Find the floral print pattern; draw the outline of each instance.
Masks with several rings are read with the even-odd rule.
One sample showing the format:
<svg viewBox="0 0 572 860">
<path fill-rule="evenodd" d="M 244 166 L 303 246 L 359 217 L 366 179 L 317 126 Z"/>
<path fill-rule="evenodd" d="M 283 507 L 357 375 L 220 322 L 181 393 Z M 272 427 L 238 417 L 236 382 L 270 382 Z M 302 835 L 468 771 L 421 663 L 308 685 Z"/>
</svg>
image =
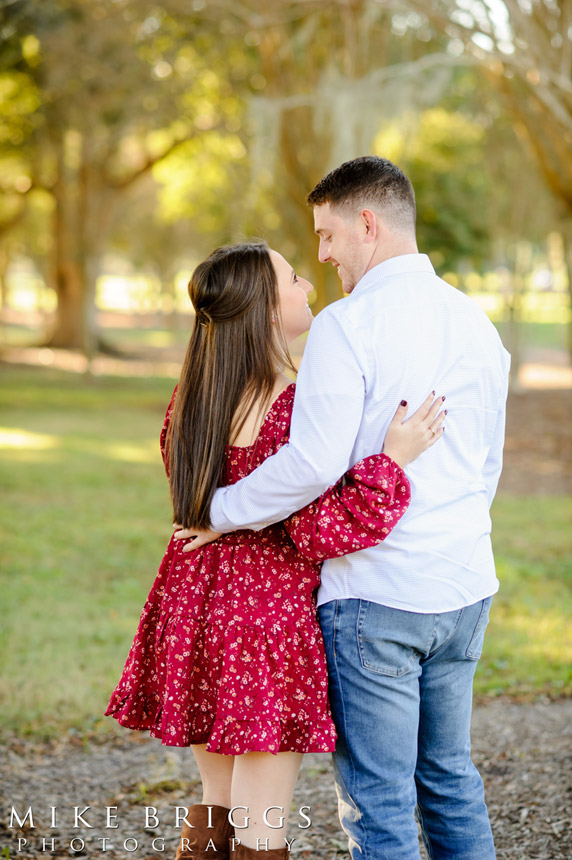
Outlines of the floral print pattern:
<svg viewBox="0 0 572 860">
<path fill-rule="evenodd" d="M 316 618 L 315 591 L 319 583 L 320 560 L 379 543 L 406 510 L 410 496 L 408 481 L 400 468 L 383 453 L 359 462 L 338 484 L 288 520 L 257 531 L 246 529 L 226 534 L 214 542 L 191 553 L 182 553 L 184 542 L 171 539 L 142 612 L 139 625 L 119 684 L 113 694 L 106 712 L 128 728 L 148 731 L 167 745 L 207 744 L 208 751 L 233 755 L 254 751 L 328 752 L 334 750 L 336 735 L 327 700 L 327 673 L 322 635 Z M 293 383 L 276 398 L 265 419 L 255 444 L 247 447 L 228 446 L 223 483 L 230 484 L 244 477 L 287 442 L 295 388 Z M 176 388 L 161 432 L 161 449 L 167 466 L 166 439 Z"/>
</svg>

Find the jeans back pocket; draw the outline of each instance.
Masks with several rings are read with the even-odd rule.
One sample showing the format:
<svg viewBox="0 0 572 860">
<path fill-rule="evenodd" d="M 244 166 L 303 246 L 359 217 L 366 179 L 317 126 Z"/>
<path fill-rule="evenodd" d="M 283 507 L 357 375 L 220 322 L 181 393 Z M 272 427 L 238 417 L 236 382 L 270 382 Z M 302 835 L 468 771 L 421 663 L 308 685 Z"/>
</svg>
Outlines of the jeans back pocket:
<svg viewBox="0 0 572 860">
<path fill-rule="evenodd" d="M 360 661 L 364 669 L 391 677 L 399 677 L 408 673 L 424 654 L 429 633 L 429 627 L 433 628 L 433 617 L 391 608 L 361 599 L 357 623 L 357 636 Z"/>
</svg>

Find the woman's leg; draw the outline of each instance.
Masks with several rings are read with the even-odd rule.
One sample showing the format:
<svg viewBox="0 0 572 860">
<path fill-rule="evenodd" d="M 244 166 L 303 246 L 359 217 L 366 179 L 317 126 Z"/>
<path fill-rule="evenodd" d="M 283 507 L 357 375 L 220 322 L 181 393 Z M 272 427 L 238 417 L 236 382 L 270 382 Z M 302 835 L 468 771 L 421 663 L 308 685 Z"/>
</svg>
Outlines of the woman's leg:
<svg viewBox="0 0 572 860">
<path fill-rule="evenodd" d="M 231 787 L 235 757 L 206 751 L 206 745 L 192 745 L 191 748 L 199 769 L 203 789 L 202 804 L 209 805 L 216 805 L 227 808 L 231 808 Z"/>
<path fill-rule="evenodd" d="M 187 811 L 186 820 L 183 825 L 175 860 L 229 860 L 230 840 L 235 833 L 228 819 L 229 814 L 231 786 L 234 758 L 207 752 L 205 745 L 195 745 L 191 747 L 200 772 L 203 788 L 202 803 L 191 806 Z"/>
<path fill-rule="evenodd" d="M 238 824 L 248 819 L 248 826 L 244 828 L 235 828 L 235 835 L 242 845 L 255 849 L 260 848 L 260 857 L 264 859 L 264 849 L 271 850 L 285 848 L 286 827 L 293 793 L 302 759 L 302 753 L 286 752 L 276 754 L 261 752 L 252 752 L 235 757 L 230 798 L 232 807 L 246 807 L 248 811 L 238 810 L 234 811 L 234 820 Z"/>
</svg>

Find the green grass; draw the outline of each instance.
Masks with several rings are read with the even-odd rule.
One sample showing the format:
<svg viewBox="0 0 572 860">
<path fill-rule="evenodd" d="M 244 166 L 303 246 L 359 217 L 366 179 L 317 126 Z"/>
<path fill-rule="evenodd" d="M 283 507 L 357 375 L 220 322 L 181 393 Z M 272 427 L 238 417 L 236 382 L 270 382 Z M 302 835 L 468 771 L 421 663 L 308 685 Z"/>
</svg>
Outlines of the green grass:
<svg viewBox="0 0 572 860">
<path fill-rule="evenodd" d="M 104 701 L 117 677 L 146 593 L 153 580 L 171 530 L 168 492 L 158 449 L 158 434 L 173 385 L 172 381 L 108 380 L 87 388 L 80 379 L 43 371 L 4 372 L 0 395 L 1 437 L 9 446 L 2 466 L 0 512 L 6 530 L 2 538 L 2 621 L 0 637 L 3 673 L 1 712 L 8 728 L 49 733 L 60 723 L 80 728 L 100 718 Z"/>
<path fill-rule="evenodd" d="M 492 507 L 493 539 L 500 590 L 494 601 L 483 655 L 475 683 L 477 693 L 525 695 L 540 691 L 549 695 L 572 694 L 572 542 L 570 524 L 572 520 L 572 497 L 521 497 L 499 496 Z"/>
<path fill-rule="evenodd" d="M 80 377 L 47 370 L 3 369 L 0 385 L 0 445 L 3 455 L 0 468 L 1 569 L 2 621 L 0 635 L 2 676 L 0 706 L 3 730 L 49 736 L 66 729 L 82 732 L 107 731 L 115 724 L 101 716 L 118 679 L 145 599 L 169 538 L 171 518 L 167 487 L 158 448 L 158 434 L 173 385 L 172 380 L 105 378 L 87 386 Z M 572 634 L 568 620 L 572 615 L 572 568 L 569 533 L 572 498 L 498 498 L 494 510 L 494 540 L 502 590 L 495 601 L 476 686 L 478 693 L 522 695 L 538 692 L 572 693 Z"/>
</svg>

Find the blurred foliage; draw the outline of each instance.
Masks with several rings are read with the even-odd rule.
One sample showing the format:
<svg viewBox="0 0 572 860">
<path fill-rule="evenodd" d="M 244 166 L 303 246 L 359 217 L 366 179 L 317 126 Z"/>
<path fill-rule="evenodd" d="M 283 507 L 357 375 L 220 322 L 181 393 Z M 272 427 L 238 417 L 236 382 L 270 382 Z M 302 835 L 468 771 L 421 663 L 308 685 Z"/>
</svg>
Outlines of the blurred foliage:
<svg viewBox="0 0 572 860">
<path fill-rule="evenodd" d="M 524 240 L 538 246 L 546 240 L 548 225 L 559 224 L 558 208 L 535 166 L 520 147 L 513 127 L 501 107 L 494 91 L 475 69 L 457 69 L 439 105 L 421 112 L 405 112 L 395 121 L 385 125 L 374 140 L 373 152 L 390 158 L 403 166 L 412 181 L 417 197 L 419 246 L 431 254 L 435 266 L 446 271 L 462 271 L 469 266 L 482 270 L 500 265 L 516 270 L 516 245 Z"/>
<path fill-rule="evenodd" d="M 168 291 L 177 270 L 188 268 L 216 244 L 262 234 L 314 280 L 317 309 L 341 294 L 334 271 L 317 263 L 311 215 L 303 200 L 316 181 L 339 161 L 373 150 L 392 155 L 410 172 L 418 197 L 420 243 L 439 266 L 455 270 L 504 264 L 516 272 L 520 241 L 544 242 L 547 234 L 559 229 L 567 240 L 570 218 L 562 220 L 563 183 L 550 181 L 545 161 L 530 142 L 539 119 L 514 121 L 514 106 L 504 90 L 532 87 L 536 104 L 548 110 L 545 77 L 554 78 L 553 57 L 543 59 L 534 43 L 531 56 L 540 63 L 539 82 L 525 61 L 523 38 L 547 29 L 558 36 L 558 20 L 541 0 L 538 15 L 509 8 L 503 19 L 489 21 L 489 52 L 472 37 L 486 30 L 486 15 L 470 21 L 453 0 L 432 0 L 422 6 L 408 0 L 400 12 L 379 0 L 312 0 L 163 0 L 159 3 L 148 0 L 0 0 L 0 295 L 5 296 L 4 276 L 12 258 L 28 256 L 58 295 L 58 314 L 51 345 L 80 346 L 90 354 L 100 345 L 93 310 L 95 283 L 104 254 L 112 251 L 160 278 Z M 566 114 L 566 91 L 554 80 L 554 114 Z M 566 133 L 561 135 L 555 156 L 568 146 Z M 500 70 L 498 54 L 512 45 Z"/>
<path fill-rule="evenodd" d="M 474 59 L 495 88 L 502 96 L 504 103 L 521 134 L 525 136 L 546 180 L 566 210 L 569 219 L 572 213 L 572 90 L 570 83 L 572 76 L 572 6 L 569 0 L 545 0 L 492 2 L 488 0 L 428 0 L 407 0 L 406 6 L 416 14 L 409 22 L 415 27 L 420 19 L 428 23 L 438 32 L 446 32 L 451 40 L 450 47 L 457 55 L 465 52 Z"/>
<path fill-rule="evenodd" d="M 225 118 L 235 124 L 236 110 L 230 85 L 211 72 L 212 54 L 218 44 L 215 31 L 196 32 L 191 15 L 176 21 L 153 3 L 104 0 L 50 0 L 39 7 L 18 0 L 5 6 L 4 34 L 12 50 L 3 53 L 0 69 L 12 97 L 8 104 L 10 122 L 1 144 L 4 207 L 9 207 L 4 226 L 15 226 L 14 218 L 23 216 L 22 198 L 40 189 L 52 197 L 53 211 L 44 228 L 50 237 L 50 281 L 58 294 L 59 312 L 52 345 L 78 345 L 93 351 L 95 334 L 92 308 L 98 265 L 113 230 L 113 215 L 119 201 L 132 185 L 146 177 L 155 164 L 181 144 L 216 128 L 224 128 Z M 9 212 L 15 198 L 20 201 L 14 214 Z M 15 166 L 15 149 L 21 161 Z M 9 108 L 16 101 L 20 109 Z"/>
<path fill-rule="evenodd" d="M 417 201 L 419 246 L 431 254 L 435 266 L 455 271 L 462 259 L 481 266 L 490 253 L 490 233 L 488 217 L 489 198 L 493 190 L 491 178 L 482 168 L 485 144 L 485 131 L 479 123 L 459 113 L 438 107 L 405 119 L 397 128 L 390 126 L 378 135 L 374 144 L 374 151 L 403 165 L 415 188 Z"/>
</svg>

